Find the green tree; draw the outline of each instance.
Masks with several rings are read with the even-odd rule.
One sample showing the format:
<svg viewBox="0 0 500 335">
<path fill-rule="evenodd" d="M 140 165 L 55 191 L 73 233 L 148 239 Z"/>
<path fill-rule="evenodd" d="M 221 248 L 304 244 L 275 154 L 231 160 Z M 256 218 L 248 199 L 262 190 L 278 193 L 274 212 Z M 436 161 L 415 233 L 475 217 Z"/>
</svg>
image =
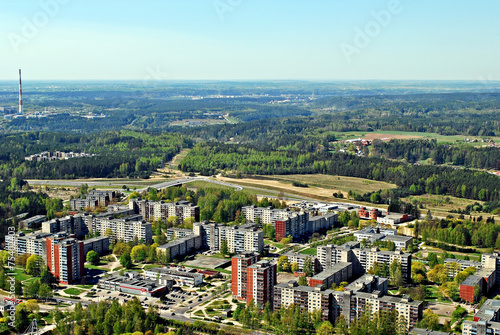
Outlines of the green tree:
<svg viewBox="0 0 500 335">
<path fill-rule="evenodd" d="M 133 260 L 137 262 L 141 262 L 145 260 L 147 258 L 148 254 L 148 247 L 145 245 L 137 245 L 132 248 L 131 253 L 130 255 Z"/>
<path fill-rule="evenodd" d="M 39 276 L 41 268 L 42 268 L 43 260 L 40 256 L 36 255 L 32 255 L 30 256 L 29 256 L 26 262 L 26 273 L 33 276 Z"/>
<path fill-rule="evenodd" d="M 313 276 L 314 274 L 314 268 L 311 257 L 307 256 L 306 257 L 304 261 L 303 270 L 303 272 L 308 276 Z"/>
<path fill-rule="evenodd" d="M 86 260 L 86 261 L 91 263 L 93 265 L 98 265 L 100 262 L 100 257 L 98 253 L 93 250 L 91 250 L 87 253 Z"/>
<path fill-rule="evenodd" d="M 297 272 L 299 270 L 299 266 L 297 262 L 294 262 L 291 267 L 291 271 L 293 272 Z"/>
<path fill-rule="evenodd" d="M 440 328 L 439 320 L 439 316 L 429 309 L 426 309 L 423 314 L 423 318 L 417 324 L 418 328 L 430 329 L 433 330 L 438 331 Z"/>
<path fill-rule="evenodd" d="M 298 281 L 298 285 L 304 286 L 308 286 L 308 284 L 307 279 L 305 275 L 300 275 Z"/>
<path fill-rule="evenodd" d="M 46 284 L 42 284 L 40 287 L 39 293 L 39 297 L 42 299 L 46 300 L 52 298 L 53 294 L 53 291 L 50 286 Z"/>
<path fill-rule="evenodd" d="M 316 332 L 317 335 L 333 335 L 335 334 L 335 330 L 333 326 L 329 321 L 325 321 L 319 326 Z"/>
<path fill-rule="evenodd" d="M 220 253 L 225 256 L 230 254 L 229 253 L 228 243 L 226 239 L 222 239 L 220 243 L 221 243 L 220 248 Z"/>
<path fill-rule="evenodd" d="M 133 265 L 130 253 L 126 252 L 120 258 L 120 263 L 124 268 L 128 269 L 132 268 Z"/>
<path fill-rule="evenodd" d="M 30 320 L 28 318 L 29 313 L 26 309 L 25 304 L 21 303 L 23 304 L 20 304 L 16 307 L 14 325 L 15 329 L 17 330 L 19 334 L 24 333 L 24 332 L 30 324 Z"/>
</svg>

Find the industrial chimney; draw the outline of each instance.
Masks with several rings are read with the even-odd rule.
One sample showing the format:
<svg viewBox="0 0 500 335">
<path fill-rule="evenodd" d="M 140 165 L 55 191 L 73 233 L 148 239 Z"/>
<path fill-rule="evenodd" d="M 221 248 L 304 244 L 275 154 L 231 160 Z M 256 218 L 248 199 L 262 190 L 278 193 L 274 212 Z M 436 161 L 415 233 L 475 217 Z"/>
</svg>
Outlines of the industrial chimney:
<svg viewBox="0 0 500 335">
<path fill-rule="evenodd" d="M 19 108 L 18 113 L 22 115 L 23 113 L 23 109 L 22 94 L 22 90 L 21 73 L 21 69 L 19 69 Z"/>
</svg>

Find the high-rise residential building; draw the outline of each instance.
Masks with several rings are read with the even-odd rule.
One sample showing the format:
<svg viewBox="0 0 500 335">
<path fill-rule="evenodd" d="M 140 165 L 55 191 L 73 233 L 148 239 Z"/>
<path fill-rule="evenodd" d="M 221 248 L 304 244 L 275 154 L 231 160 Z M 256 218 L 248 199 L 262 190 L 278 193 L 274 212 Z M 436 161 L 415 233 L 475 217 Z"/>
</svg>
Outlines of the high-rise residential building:
<svg viewBox="0 0 500 335">
<path fill-rule="evenodd" d="M 260 255 L 257 253 L 242 253 L 232 257 L 232 269 L 231 273 L 232 279 L 232 297 L 242 300 L 247 300 L 248 278 L 248 268 L 252 265 L 260 260 Z"/>
<path fill-rule="evenodd" d="M 305 311 L 312 312 L 320 310 L 322 315 L 322 319 L 334 323 L 338 317 L 342 315 L 348 323 L 350 323 L 361 316 L 364 311 L 369 307 L 371 315 L 375 315 L 380 311 L 391 311 L 395 310 L 398 314 L 398 319 L 401 323 L 405 322 L 407 330 L 415 326 L 417 322 L 421 319 L 423 311 L 423 303 L 420 301 L 413 301 L 409 296 L 399 297 L 387 296 L 387 279 L 374 276 L 364 276 L 346 287 L 345 291 L 340 291 L 330 290 L 321 285 L 313 287 L 307 286 L 299 286 L 296 281 L 277 284 L 274 291 L 274 304 L 273 308 L 276 310 L 283 306 L 287 306 L 293 303 Z"/>
<path fill-rule="evenodd" d="M 76 237 L 81 238 L 85 235 L 85 227 L 83 219 L 84 215 L 80 214 L 75 215 L 71 215 L 60 218 L 53 219 L 42 223 L 42 232 L 47 233 L 53 234 L 61 232 L 66 232 L 70 234 L 74 234 Z"/>
<path fill-rule="evenodd" d="M 323 321 L 330 321 L 333 325 L 340 312 L 340 307 L 336 299 L 333 298 L 336 291 L 326 289 L 322 286 L 313 287 L 305 286 L 299 286 L 296 281 L 291 281 L 288 283 L 280 283 L 276 285 L 274 289 L 273 306 L 274 310 L 279 310 L 282 306 L 286 307 L 292 304 L 298 306 L 303 310 L 311 313 L 321 309 Z"/>
<path fill-rule="evenodd" d="M 10 234 L 5 236 L 6 244 L 6 249 L 11 251 L 18 255 L 26 254 L 37 255 L 41 257 L 45 262 L 47 258 L 46 245 L 46 238 L 53 234 L 43 232 L 27 234 L 21 232 L 14 235 Z"/>
<path fill-rule="evenodd" d="M 404 253 L 400 250 L 392 251 L 382 251 L 375 247 L 373 248 L 359 248 L 359 242 L 355 242 L 353 243 L 347 243 L 341 246 L 332 245 L 322 246 L 318 246 L 317 253 L 319 261 L 323 269 L 327 269 L 337 262 L 353 262 L 353 274 L 360 275 L 366 273 L 375 263 L 382 264 L 389 266 L 396 260 L 401 263 L 403 279 L 406 282 L 410 282 L 411 278 L 411 265 L 412 257 L 410 253 Z"/>
<path fill-rule="evenodd" d="M 162 201 L 155 202 L 147 200 L 143 200 L 139 199 L 133 199 L 129 201 L 129 208 L 134 210 L 138 214 L 142 215 L 146 221 L 151 221 L 154 219 L 160 219 L 166 221 L 169 217 L 174 216 L 178 217 L 182 221 L 188 218 L 194 218 L 195 221 L 199 221 L 200 212 L 199 207 L 192 204 L 187 201 L 181 201 L 173 203 L 166 203 Z"/>
<path fill-rule="evenodd" d="M 227 242 L 228 249 L 230 253 L 255 252 L 259 253 L 263 251 L 264 245 L 263 241 L 264 237 L 262 231 L 258 229 L 252 224 L 248 224 L 240 226 L 226 226 L 215 223 L 210 223 L 206 222 L 198 222 L 194 224 L 193 229 L 194 234 L 202 237 L 202 244 L 203 248 L 207 248 L 214 251 L 219 251 L 223 240 Z"/>
<path fill-rule="evenodd" d="M 189 255 L 198 250 L 201 249 L 202 244 L 201 241 L 201 237 L 197 235 L 189 235 L 191 236 L 182 237 L 165 244 L 157 247 L 157 252 L 169 257 L 172 259 L 181 259 L 188 255 Z"/>
<path fill-rule="evenodd" d="M 69 284 L 79 280 L 85 275 L 85 271 L 84 264 L 85 260 L 84 253 L 84 242 L 74 238 L 70 238 L 65 234 L 57 234 L 46 238 L 47 256 L 47 265 L 49 269 L 60 283 L 65 284 Z"/>
<path fill-rule="evenodd" d="M 310 217 L 308 212 L 301 211 L 299 212 L 293 211 L 289 209 L 274 209 L 271 207 L 246 206 L 241 208 L 247 222 L 254 223 L 259 219 L 261 224 L 272 224 L 275 228 L 275 232 L 276 240 L 280 241 L 283 238 L 291 236 L 295 239 L 298 239 L 306 237 L 318 231 L 329 229 L 337 222 L 338 215 L 334 213 L 327 213 L 320 216 Z"/>
<path fill-rule="evenodd" d="M 84 221 L 87 226 L 86 229 L 89 232 L 99 232 L 101 236 L 105 236 L 110 229 L 113 233 L 110 237 L 111 241 L 122 240 L 128 242 L 132 241 L 136 238 L 145 243 L 150 243 L 152 240 L 152 224 L 142 220 L 142 215 L 133 215 L 122 218 L 118 218 L 114 219 L 113 216 L 104 216 L 98 217 L 94 216 Z"/>
<path fill-rule="evenodd" d="M 316 256 L 304 254 L 293 252 L 288 252 L 282 255 L 288 257 L 288 262 L 292 265 L 297 262 L 299 272 L 303 271 L 304 264 L 306 260 L 306 259 L 310 259 L 312 265 L 312 269 L 314 273 L 318 272 L 320 269 L 320 265 L 318 260 Z"/>
<path fill-rule="evenodd" d="M 109 251 L 110 240 L 108 236 L 100 236 L 96 237 L 84 240 L 84 255 L 86 256 L 88 252 L 92 250 L 101 255 L 107 254 Z"/>
<path fill-rule="evenodd" d="M 274 287 L 277 282 L 277 265 L 267 260 L 261 260 L 247 267 L 247 292 L 246 296 L 247 304 L 249 304 L 253 298 L 255 304 L 257 304 L 263 309 L 265 305 L 268 301 L 272 308 L 273 302 L 273 297 Z"/>
</svg>

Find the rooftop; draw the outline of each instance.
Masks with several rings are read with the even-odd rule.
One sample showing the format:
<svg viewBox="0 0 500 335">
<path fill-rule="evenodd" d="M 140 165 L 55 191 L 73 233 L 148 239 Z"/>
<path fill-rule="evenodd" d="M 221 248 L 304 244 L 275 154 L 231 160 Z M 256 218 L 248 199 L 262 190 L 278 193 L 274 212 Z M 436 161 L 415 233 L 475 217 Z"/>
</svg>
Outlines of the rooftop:
<svg viewBox="0 0 500 335">
<path fill-rule="evenodd" d="M 323 280 L 342 270 L 351 266 L 352 266 L 352 262 L 337 262 L 331 267 L 317 274 L 310 279 L 319 280 Z"/>
</svg>

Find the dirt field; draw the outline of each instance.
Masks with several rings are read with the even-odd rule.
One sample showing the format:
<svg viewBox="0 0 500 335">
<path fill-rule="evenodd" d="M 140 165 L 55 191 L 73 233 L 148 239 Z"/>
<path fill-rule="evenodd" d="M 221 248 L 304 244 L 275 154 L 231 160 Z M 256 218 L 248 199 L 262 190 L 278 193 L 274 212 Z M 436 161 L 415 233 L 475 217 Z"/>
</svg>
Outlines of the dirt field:
<svg viewBox="0 0 500 335">
<path fill-rule="evenodd" d="M 313 196 L 325 197 L 334 199 L 332 193 L 341 191 L 347 198 L 348 191 L 351 190 L 358 193 L 363 193 L 385 189 L 389 189 L 396 188 L 396 185 L 383 182 L 379 182 L 366 179 L 340 176 L 333 176 L 318 174 L 313 175 L 286 175 L 266 176 L 265 179 L 256 179 L 248 178 L 236 179 L 220 177 L 217 179 L 232 183 L 249 185 L 257 187 L 260 186 L 291 193 L 301 194 L 305 196 Z M 310 187 L 296 187 L 290 184 L 295 181 L 307 184 Z"/>
<path fill-rule="evenodd" d="M 439 320 L 442 325 L 446 320 L 450 321 L 451 320 L 451 316 L 456 307 L 454 304 L 445 304 L 439 303 L 429 302 L 427 306 L 427 308 L 431 309 L 434 313 L 439 315 Z M 445 317 L 445 315 L 448 316 L 449 314 L 449 317 Z"/>
<path fill-rule="evenodd" d="M 279 272 L 277 276 L 277 282 L 280 283 L 287 283 L 292 280 L 297 280 L 299 279 L 292 274 L 290 273 Z"/>
<path fill-rule="evenodd" d="M 368 133 L 362 138 L 371 140 L 378 139 L 385 141 L 388 141 L 392 139 L 406 139 L 419 138 L 422 136 L 416 135 L 408 135 L 394 134 L 374 133 Z"/>
</svg>

